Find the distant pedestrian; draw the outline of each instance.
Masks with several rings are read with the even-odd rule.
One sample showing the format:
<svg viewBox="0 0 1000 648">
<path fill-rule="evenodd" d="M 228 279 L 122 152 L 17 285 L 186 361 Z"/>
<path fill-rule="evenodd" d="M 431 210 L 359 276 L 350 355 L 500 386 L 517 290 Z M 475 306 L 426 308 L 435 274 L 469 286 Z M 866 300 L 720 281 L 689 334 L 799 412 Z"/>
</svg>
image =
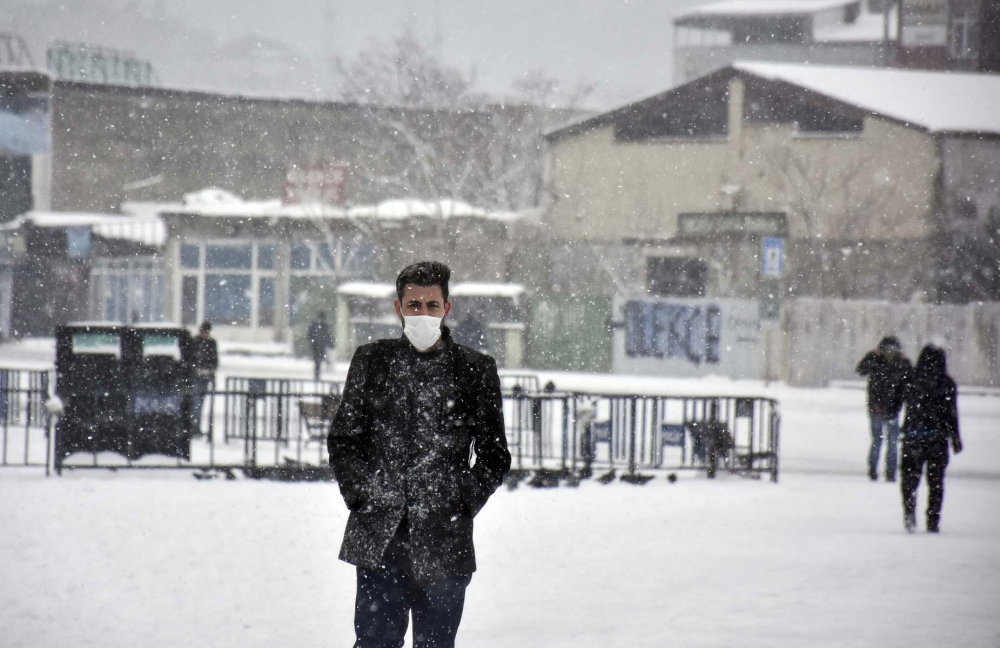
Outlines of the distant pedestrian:
<svg viewBox="0 0 1000 648">
<path fill-rule="evenodd" d="M 484 353 L 488 352 L 488 346 L 486 338 L 486 331 L 481 313 L 473 311 L 466 314 L 463 320 L 458 324 L 454 333 L 454 337 L 457 342 Z"/>
<path fill-rule="evenodd" d="M 320 310 L 317 315 L 317 319 L 311 322 L 308 329 L 308 337 L 314 365 L 314 380 L 319 381 L 321 368 L 327 357 L 327 349 L 332 346 L 333 340 L 327 320 L 325 311 Z"/>
<path fill-rule="evenodd" d="M 928 345 L 922 349 L 912 377 L 905 389 L 906 410 L 903 427 L 901 485 L 905 529 L 912 533 L 916 527 L 916 494 L 926 464 L 929 493 L 926 514 L 926 527 L 928 532 L 938 533 L 943 502 L 945 469 L 949 461 L 949 441 L 955 454 L 962 452 L 957 409 L 957 389 L 954 381 L 946 372 L 946 353 L 936 346 Z"/>
<path fill-rule="evenodd" d="M 189 391 L 189 429 L 192 434 L 200 434 L 200 429 L 204 402 L 207 395 L 214 390 L 215 376 L 218 366 L 218 357 L 217 342 L 211 337 L 212 323 L 206 320 L 200 325 L 198 333 L 195 337 L 191 338 L 189 360 L 189 370 L 191 374 L 191 387 Z"/>
<path fill-rule="evenodd" d="M 871 480 L 877 480 L 880 451 L 884 432 L 887 441 L 885 476 L 887 481 L 895 481 L 898 462 L 899 415 L 903 402 L 903 389 L 912 368 L 910 362 L 903 354 L 899 340 L 893 336 L 887 336 L 880 341 L 878 348 L 866 354 L 857 367 L 856 373 L 868 377 L 867 401 L 870 420 L 871 444 L 868 459 L 868 473 Z"/>
</svg>

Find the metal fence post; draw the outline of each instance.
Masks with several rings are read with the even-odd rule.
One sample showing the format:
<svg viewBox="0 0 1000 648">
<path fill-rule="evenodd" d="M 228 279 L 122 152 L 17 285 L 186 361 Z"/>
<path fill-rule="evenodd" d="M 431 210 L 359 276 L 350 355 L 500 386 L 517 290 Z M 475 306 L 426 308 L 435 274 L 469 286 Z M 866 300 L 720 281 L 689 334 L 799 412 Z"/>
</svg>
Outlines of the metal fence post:
<svg viewBox="0 0 1000 648">
<path fill-rule="evenodd" d="M 636 471 L 636 397 L 632 397 L 629 402 L 630 412 L 629 416 L 630 424 L 629 456 L 628 467 L 629 473 L 634 475 Z"/>
</svg>

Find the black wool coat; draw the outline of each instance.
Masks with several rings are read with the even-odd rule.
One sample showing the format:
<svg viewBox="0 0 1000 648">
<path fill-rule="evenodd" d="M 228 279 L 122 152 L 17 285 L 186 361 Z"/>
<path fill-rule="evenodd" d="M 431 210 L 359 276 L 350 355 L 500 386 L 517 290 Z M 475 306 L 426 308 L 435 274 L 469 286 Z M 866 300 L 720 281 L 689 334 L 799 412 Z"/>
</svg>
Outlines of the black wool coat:
<svg viewBox="0 0 1000 648">
<path fill-rule="evenodd" d="M 502 408 L 501 389 L 495 361 L 491 357 L 455 343 L 445 327 L 438 349 L 426 354 L 418 353 L 404 336 L 395 340 L 381 340 L 360 347 L 352 359 L 342 399 L 328 436 L 329 459 L 350 513 L 339 558 L 363 568 L 376 569 L 401 522 L 407 524 L 413 568 L 417 579 L 429 580 L 469 574 L 476 569 L 473 541 L 473 518 L 501 483 L 510 466 Z M 470 454 L 474 449 L 475 463 L 470 466 Z"/>
<path fill-rule="evenodd" d="M 942 370 L 918 373 L 906 386 L 905 391 L 906 411 L 902 427 L 905 442 L 908 436 L 916 432 L 930 433 L 929 437 L 921 438 L 924 443 L 955 441 L 961 442 L 957 405 L 957 388 L 953 379 Z"/>
<path fill-rule="evenodd" d="M 896 417 L 902 408 L 904 400 L 904 388 L 909 378 L 912 367 L 908 359 L 901 355 L 891 358 L 887 355 L 873 351 L 866 354 L 855 369 L 857 373 L 868 378 L 868 407 L 870 413 L 886 417 Z"/>
</svg>

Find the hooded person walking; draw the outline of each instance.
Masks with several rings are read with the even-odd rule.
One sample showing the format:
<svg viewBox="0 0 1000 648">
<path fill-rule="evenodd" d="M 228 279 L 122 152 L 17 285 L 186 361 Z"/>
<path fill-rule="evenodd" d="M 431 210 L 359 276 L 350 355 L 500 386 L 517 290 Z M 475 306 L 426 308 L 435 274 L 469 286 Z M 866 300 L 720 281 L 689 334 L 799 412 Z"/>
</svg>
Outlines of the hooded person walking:
<svg viewBox="0 0 1000 648">
<path fill-rule="evenodd" d="M 476 565 L 473 543 L 473 519 L 501 483 L 510 466 L 498 373 L 494 359 L 454 342 L 444 320 L 451 308 L 448 298 L 449 268 L 439 262 L 423 262 L 406 267 L 397 277 L 395 309 L 403 329 L 400 338 L 381 340 L 359 347 L 352 360 L 340 404 L 328 436 L 329 459 L 350 513 L 339 558 L 356 566 L 355 648 L 402 646 L 412 611 L 414 645 L 427 648 L 454 646 L 468 584 Z"/>
<path fill-rule="evenodd" d="M 949 461 L 949 444 L 956 455 L 963 449 L 957 412 L 957 391 L 955 382 L 946 372 L 946 355 L 943 349 L 927 344 L 921 351 L 912 378 L 905 387 L 904 396 L 906 409 L 903 426 L 901 485 L 905 529 L 910 533 L 916 529 L 916 494 L 926 465 L 929 493 L 926 514 L 926 528 L 928 532 L 938 533 L 943 502 L 945 470 Z"/>
</svg>

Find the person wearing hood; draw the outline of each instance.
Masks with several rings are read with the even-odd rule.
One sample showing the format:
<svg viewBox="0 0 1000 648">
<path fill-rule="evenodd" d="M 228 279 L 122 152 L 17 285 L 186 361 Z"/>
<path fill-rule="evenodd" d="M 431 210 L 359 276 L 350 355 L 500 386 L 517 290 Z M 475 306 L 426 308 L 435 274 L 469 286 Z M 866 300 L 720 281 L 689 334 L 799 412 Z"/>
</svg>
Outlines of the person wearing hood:
<svg viewBox="0 0 1000 648">
<path fill-rule="evenodd" d="M 466 589 L 476 568 L 473 540 L 473 520 L 508 472 L 511 460 L 507 445 L 498 372 L 493 358 L 454 342 L 444 320 L 452 307 L 448 299 L 449 268 L 440 262 L 422 262 L 408 266 L 397 276 L 395 310 L 403 329 L 401 338 L 376 341 L 358 348 L 352 359 L 340 404 L 328 435 L 329 460 L 350 513 L 339 558 L 356 566 L 355 647 L 402 646 L 411 613 L 416 646 L 453 646 L 463 610 Z"/>
<path fill-rule="evenodd" d="M 877 480 L 880 451 L 884 434 L 887 443 L 885 475 L 887 481 L 895 481 L 898 461 L 899 415 L 903 402 L 903 389 L 911 369 L 910 361 L 902 354 L 901 345 L 896 336 L 885 336 L 876 349 L 866 354 L 855 369 L 857 373 L 868 378 L 867 402 L 870 420 L 871 442 L 868 458 L 868 473 L 871 480 Z"/>
<path fill-rule="evenodd" d="M 946 372 L 946 353 L 938 346 L 928 345 L 921 350 L 916 367 L 904 393 L 906 409 L 903 426 L 901 485 L 905 529 L 909 532 L 916 530 L 916 495 L 925 466 L 929 490 L 926 518 L 927 532 L 937 533 L 940 528 L 940 519 L 944 493 L 945 470 L 949 461 L 949 442 L 955 455 L 963 449 L 957 412 L 957 389 L 954 381 Z"/>
</svg>

